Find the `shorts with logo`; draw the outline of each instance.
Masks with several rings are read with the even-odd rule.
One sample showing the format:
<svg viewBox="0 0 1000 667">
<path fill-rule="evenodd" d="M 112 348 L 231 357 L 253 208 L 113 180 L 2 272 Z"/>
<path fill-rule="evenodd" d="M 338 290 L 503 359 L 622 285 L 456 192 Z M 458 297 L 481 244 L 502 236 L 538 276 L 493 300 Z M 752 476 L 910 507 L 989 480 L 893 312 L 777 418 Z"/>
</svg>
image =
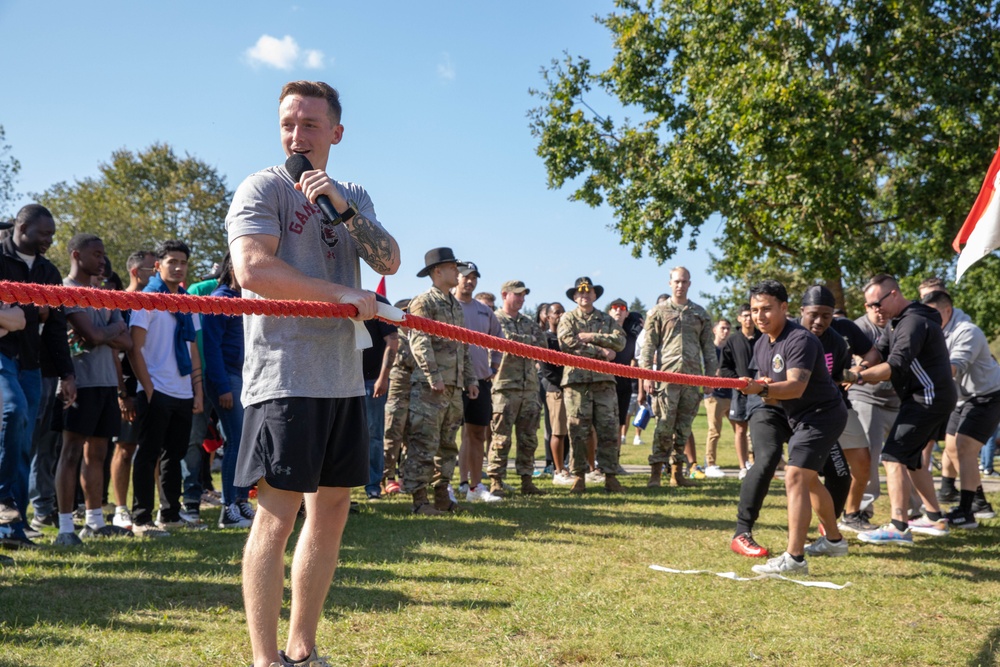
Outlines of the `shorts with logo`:
<svg viewBox="0 0 1000 667">
<path fill-rule="evenodd" d="M 118 436 L 121 424 L 121 414 L 117 397 L 117 387 L 87 387 L 78 389 L 75 403 L 65 410 L 63 416 L 63 430 L 90 437 L 111 438 Z"/>
<path fill-rule="evenodd" d="M 476 399 L 470 399 L 467 392 L 463 391 L 462 395 L 464 414 L 464 423 L 479 426 L 487 426 L 491 424 L 493 414 L 492 401 L 492 382 L 488 380 L 479 380 L 479 393 Z"/>
<path fill-rule="evenodd" d="M 883 447 L 882 460 L 904 464 L 909 470 L 919 470 L 922 466 L 922 452 L 929 441 L 938 439 L 946 428 L 951 412 L 931 408 L 911 400 L 902 402 L 899 412 Z"/>
<path fill-rule="evenodd" d="M 970 398 L 954 409 L 951 414 L 947 426 L 946 435 L 954 435 L 959 434 L 967 436 L 981 443 L 985 443 L 996 430 L 1000 420 L 1000 391 L 983 396 Z"/>
<path fill-rule="evenodd" d="M 340 398 L 322 398 L 294 397 L 273 399 L 246 407 L 235 481 L 236 486 L 251 487 L 262 478 L 271 486 L 283 490 L 307 493 L 315 492 L 318 487 L 353 487 L 366 485 L 369 480 L 369 440 L 364 396 Z"/>
</svg>

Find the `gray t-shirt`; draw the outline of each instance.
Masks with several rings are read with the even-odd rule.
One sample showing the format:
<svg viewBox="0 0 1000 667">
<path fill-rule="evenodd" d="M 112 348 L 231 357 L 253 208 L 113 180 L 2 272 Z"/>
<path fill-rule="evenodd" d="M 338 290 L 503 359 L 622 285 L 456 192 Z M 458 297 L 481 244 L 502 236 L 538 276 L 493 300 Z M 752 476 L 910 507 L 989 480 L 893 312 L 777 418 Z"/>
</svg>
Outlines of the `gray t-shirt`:
<svg viewBox="0 0 1000 667">
<path fill-rule="evenodd" d="M 77 388 L 108 387 L 118 387 L 118 379 L 114 356 L 118 353 L 110 347 L 106 345 L 89 347 L 81 341 L 78 345 L 73 346 L 73 361 Z M 76 313 L 84 313 L 94 327 L 102 328 L 116 322 L 122 322 L 123 318 L 119 310 L 97 309 L 90 307 L 66 306 L 65 311 L 68 321 L 70 315 Z M 65 287 L 86 287 L 67 276 L 62 280 Z M 73 330 L 71 322 L 68 329 Z"/>
<path fill-rule="evenodd" d="M 245 358 L 242 400 L 246 406 L 277 398 L 290 397 L 333 398 L 363 396 L 362 352 L 356 349 L 354 327 L 348 318 L 284 318 L 244 315 Z M 251 175 L 236 190 L 226 221 L 229 243 L 244 235 L 267 235 L 279 238 L 276 256 L 307 276 L 354 288 L 360 288 L 360 264 L 356 245 L 346 226 L 325 224 L 323 214 L 298 191 L 283 166 L 275 166 Z M 356 210 L 378 225 L 372 201 L 360 185 L 337 182 L 338 191 Z M 245 289 L 242 294 L 244 298 L 263 298 Z"/>
</svg>

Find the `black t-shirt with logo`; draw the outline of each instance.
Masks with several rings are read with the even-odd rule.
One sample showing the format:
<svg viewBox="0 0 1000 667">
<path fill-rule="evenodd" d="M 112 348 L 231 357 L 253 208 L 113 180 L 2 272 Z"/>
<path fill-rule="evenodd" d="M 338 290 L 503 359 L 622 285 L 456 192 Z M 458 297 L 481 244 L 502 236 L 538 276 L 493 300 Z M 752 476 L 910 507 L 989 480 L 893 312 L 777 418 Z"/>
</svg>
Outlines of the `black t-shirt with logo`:
<svg viewBox="0 0 1000 667">
<path fill-rule="evenodd" d="M 818 338 L 799 324 L 789 320 L 773 344 L 768 335 L 762 335 L 757 341 L 754 348 L 754 361 L 758 371 L 758 377 L 768 377 L 774 382 L 787 380 L 787 370 L 796 368 L 812 371 L 805 392 L 799 398 L 780 401 L 791 423 L 824 421 L 823 412 L 843 405 L 840 391 L 833 381 L 827 368 L 824 348 Z"/>
</svg>

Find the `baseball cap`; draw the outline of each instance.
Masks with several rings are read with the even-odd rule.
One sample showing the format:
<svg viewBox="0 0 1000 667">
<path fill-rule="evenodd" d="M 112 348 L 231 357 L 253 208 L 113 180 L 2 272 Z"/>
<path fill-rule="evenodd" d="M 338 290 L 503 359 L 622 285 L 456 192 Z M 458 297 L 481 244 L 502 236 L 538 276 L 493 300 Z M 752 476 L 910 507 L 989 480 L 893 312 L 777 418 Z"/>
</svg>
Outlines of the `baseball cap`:
<svg viewBox="0 0 1000 667">
<path fill-rule="evenodd" d="M 526 287 L 523 281 L 517 280 L 511 280 L 503 283 L 501 287 L 501 292 L 520 294 L 518 293 L 528 294 L 530 293 L 530 289 Z"/>
<path fill-rule="evenodd" d="M 481 278 L 481 274 L 478 269 L 477 265 L 473 262 L 464 261 L 458 264 L 459 271 L 463 276 L 467 276 L 475 272 L 477 278 Z"/>
</svg>

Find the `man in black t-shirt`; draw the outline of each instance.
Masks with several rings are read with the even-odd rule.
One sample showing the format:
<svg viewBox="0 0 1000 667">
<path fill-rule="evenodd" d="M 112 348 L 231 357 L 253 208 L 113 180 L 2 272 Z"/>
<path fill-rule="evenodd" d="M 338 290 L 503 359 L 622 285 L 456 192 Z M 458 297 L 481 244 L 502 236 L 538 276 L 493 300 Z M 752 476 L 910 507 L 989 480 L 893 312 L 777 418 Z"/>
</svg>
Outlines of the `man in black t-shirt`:
<svg viewBox="0 0 1000 667">
<path fill-rule="evenodd" d="M 381 481 L 383 476 L 385 408 L 389 383 L 389 374 L 395 360 L 398 347 L 398 338 L 397 327 L 375 318 L 364 321 L 364 324 L 372 340 L 372 347 L 363 350 L 363 374 L 365 385 L 365 403 L 367 414 L 369 437 L 369 481 L 365 488 L 368 500 L 377 500 L 381 498 Z M 376 293 L 376 301 L 389 304 L 388 299 Z"/>
<path fill-rule="evenodd" d="M 791 429 L 785 478 L 788 507 L 788 541 L 785 553 L 751 569 L 761 574 L 808 573 L 806 537 L 812 509 L 819 515 L 825 534 L 807 548 L 810 555 L 846 556 L 847 544 L 837 528 L 832 501 L 818 477 L 848 418 L 844 402 L 828 371 L 822 344 L 812 333 L 787 318 L 788 306 L 787 292 L 782 284 L 773 280 L 765 280 L 750 289 L 751 312 L 755 324 L 763 334 L 754 347 L 754 361 L 758 371 L 758 379 L 744 378 L 748 385 L 741 391 L 745 394 L 758 394 L 767 402 L 778 401 L 785 412 Z"/>
</svg>

